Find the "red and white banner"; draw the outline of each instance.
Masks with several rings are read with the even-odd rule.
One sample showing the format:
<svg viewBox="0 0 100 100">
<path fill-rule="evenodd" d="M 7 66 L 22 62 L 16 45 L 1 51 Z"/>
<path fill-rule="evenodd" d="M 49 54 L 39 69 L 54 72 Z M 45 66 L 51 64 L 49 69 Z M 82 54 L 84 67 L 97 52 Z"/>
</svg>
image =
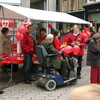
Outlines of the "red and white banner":
<svg viewBox="0 0 100 100">
<path fill-rule="evenodd" d="M 17 22 L 13 20 L 0 20 L 0 27 L 4 27 L 13 28 L 17 28 Z"/>
</svg>

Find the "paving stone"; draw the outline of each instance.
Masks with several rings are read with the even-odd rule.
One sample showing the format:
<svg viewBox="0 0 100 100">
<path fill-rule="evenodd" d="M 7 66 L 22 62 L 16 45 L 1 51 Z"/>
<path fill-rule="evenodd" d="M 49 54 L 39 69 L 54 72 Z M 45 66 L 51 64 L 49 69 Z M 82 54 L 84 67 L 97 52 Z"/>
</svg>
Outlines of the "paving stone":
<svg viewBox="0 0 100 100">
<path fill-rule="evenodd" d="M 88 66 L 84 67 L 83 66 L 82 73 L 82 79 L 78 79 L 78 80 L 77 84 L 73 85 L 69 85 L 67 84 L 60 86 L 59 86 L 53 91 L 49 91 L 45 90 L 44 86 L 43 88 L 41 87 L 36 87 L 35 83 L 33 82 L 32 81 L 32 85 L 23 84 L 25 83 L 23 82 L 22 82 L 18 84 L 11 87 L 7 88 L 4 89 L 5 92 L 1 95 L 0 96 L 0 100 L 68 100 L 68 97 L 71 91 L 75 88 L 79 87 L 83 85 L 91 83 L 90 82 L 90 67 L 86 67 Z"/>
</svg>

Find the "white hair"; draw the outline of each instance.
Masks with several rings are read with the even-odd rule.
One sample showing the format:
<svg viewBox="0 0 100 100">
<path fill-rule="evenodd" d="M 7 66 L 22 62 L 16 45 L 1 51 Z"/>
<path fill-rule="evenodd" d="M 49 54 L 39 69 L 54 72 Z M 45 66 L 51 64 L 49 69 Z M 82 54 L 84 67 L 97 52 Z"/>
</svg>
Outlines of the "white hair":
<svg viewBox="0 0 100 100">
<path fill-rule="evenodd" d="M 49 34 L 45 37 L 48 39 L 53 39 L 53 35 L 51 34 Z"/>
</svg>

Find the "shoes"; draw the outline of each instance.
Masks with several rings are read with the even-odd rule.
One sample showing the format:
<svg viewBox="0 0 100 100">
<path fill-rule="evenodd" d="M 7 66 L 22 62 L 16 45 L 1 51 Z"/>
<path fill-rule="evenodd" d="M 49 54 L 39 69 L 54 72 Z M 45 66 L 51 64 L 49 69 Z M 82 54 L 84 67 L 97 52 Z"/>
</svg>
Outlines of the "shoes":
<svg viewBox="0 0 100 100">
<path fill-rule="evenodd" d="M 33 82 L 31 81 L 35 81 L 35 79 L 31 79 L 30 81 Z"/>
<path fill-rule="evenodd" d="M 77 76 L 78 79 L 81 79 L 81 76 Z"/>
<path fill-rule="evenodd" d="M 68 78 L 67 77 L 63 77 L 64 80 L 68 80 Z"/>
<path fill-rule="evenodd" d="M 30 82 L 25 82 L 25 84 L 33 84 Z"/>
<path fill-rule="evenodd" d="M 5 91 L 0 91 L 0 94 L 3 94 L 4 92 Z"/>
</svg>

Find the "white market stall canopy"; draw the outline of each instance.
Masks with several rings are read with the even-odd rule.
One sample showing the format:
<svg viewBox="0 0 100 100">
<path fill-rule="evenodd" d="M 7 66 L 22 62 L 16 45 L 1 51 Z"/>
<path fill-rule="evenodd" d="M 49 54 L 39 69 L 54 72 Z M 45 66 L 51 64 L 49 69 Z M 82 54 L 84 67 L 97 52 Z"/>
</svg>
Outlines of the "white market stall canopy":
<svg viewBox="0 0 100 100">
<path fill-rule="evenodd" d="M 24 19 L 25 17 L 35 20 L 43 21 L 58 22 L 74 23 L 85 24 L 90 24 L 90 23 L 86 21 L 81 19 L 65 13 L 59 12 L 48 11 L 42 10 L 33 9 L 29 8 L 14 6 L 9 5 L 5 4 L 0 4 L 0 18 L 3 18 L 4 15 L 4 18 L 13 19 Z"/>
</svg>

